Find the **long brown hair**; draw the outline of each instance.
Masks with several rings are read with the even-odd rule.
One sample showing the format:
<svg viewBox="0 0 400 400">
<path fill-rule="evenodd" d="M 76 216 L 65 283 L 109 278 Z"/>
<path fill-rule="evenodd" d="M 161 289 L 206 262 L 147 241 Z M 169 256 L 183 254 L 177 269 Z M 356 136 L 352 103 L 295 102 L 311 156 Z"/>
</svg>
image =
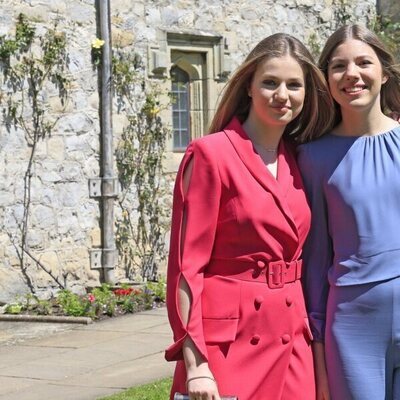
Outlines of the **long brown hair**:
<svg viewBox="0 0 400 400">
<path fill-rule="evenodd" d="M 361 41 L 370 46 L 375 52 L 382 66 L 383 75 L 388 78 L 387 82 L 381 87 L 381 107 L 383 112 L 400 111 L 400 67 L 395 61 L 394 57 L 374 32 L 359 24 L 343 25 L 329 37 L 321 53 L 319 60 L 319 66 L 328 80 L 328 68 L 331 57 L 335 49 L 347 39 L 353 39 Z M 334 125 L 337 125 L 341 120 L 341 111 L 339 106 L 335 101 L 335 120 Z"/>
<path fill-rule="evenodd" d="M 235 115 L 243 123 L 248 116 L 251 104 L 251 99 L 248 95 L 248 90 L 258 65 L 268 59 L 288 55 L 294 58 L 304 70 L 306 91 L 303 109 L 299 115 L 285 127 L 284 136 L 288 136 L 299 142 L 303 142 L 319 137 L 331 127 L 333 119 L 333 103 L 324 76 L 315 64 L 311 55 L 305 46 L 297 39 L 290 35 L 283 33 L 277 33 L 266 38 L 257 44 L 247 57 L 243 64 L 238 68 L 225 87 L 222 97 L 217 108 L 209 129 L 209 133 L 222 131 Z"/>
</svg>

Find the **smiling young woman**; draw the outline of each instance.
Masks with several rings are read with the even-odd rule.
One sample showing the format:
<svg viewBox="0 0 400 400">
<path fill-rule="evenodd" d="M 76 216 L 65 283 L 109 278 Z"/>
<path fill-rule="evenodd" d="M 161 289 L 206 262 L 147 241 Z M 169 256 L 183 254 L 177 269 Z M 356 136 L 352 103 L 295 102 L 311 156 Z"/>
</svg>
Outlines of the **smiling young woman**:
<svg viewBox="0 0 400 400">
<path fill-rule="evenodd" d="M 400 124 L 386 115 L 389 111 L 400 111 L 400 70 L 393 58 L 373 32 L 360 25 L 348 25 L 337 30 L 328 40 L 320 58 L 320 66 L 326 75 L 335 104 L 335 125 L 332 131 L 319 140 L 300 146 L 299 163 L 311 205 L 312 225 L 304 251 L 306 296 L 313 335 L 317 385 L 317 400 L 400 400 L 400 236 L 398 232 L 400 221 Z"/>
<path fill-rule="evenodd" d="M 166 360 L 177 361 L 171 396 L 176 392 L 188 393 L 191 400 L 220 400 L 220 396 L 236 395 L 241 400 L 311 400 L 315 395 L 313 364 L 310 343 L 311 339 L 300 280 L 302 246 L 309 230 L 310 214 L 293 150 L 293 141 L 320 136 L 331 122 L 333 106 L 325 80 L 303 44 L 288 34 L 275 34 L 261 41 L 251 52 L 229 81 L 210 128 L 211 134 L 192 142 L 187 149 L 176 179 L 167 284 L 167 302 L 171 326 L 174 332 L 174 343 L 166 352 Z"/>
</svg>

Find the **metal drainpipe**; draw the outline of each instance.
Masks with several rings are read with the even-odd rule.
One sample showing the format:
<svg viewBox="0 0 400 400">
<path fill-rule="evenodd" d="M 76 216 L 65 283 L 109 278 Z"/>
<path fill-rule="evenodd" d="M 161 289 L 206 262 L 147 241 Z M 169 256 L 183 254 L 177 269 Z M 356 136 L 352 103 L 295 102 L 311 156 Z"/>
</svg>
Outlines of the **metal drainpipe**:
<svg viewBox="0 0 400 400">
<path fill-rule="evenodd" d="M 114 232 L 114 199 L 116 196 L 117 186 L 113 171 L 113 143 L 112 120 L 112 75 L 111 52 L 110 15 L 110 4 L 109 0 L 99 0 L 99 13 L 100 31 L 101 39 L 105 42 L 102 49 L 101 78 L 101 113 L 100 117 L 101 123 L 101 142 L 102 150 L 101 154 L 102 180 L 102 236 L 103 246 L 102 259 L 103 277 L 105 282 L 111 284 L 115 284 L 115 275 L 114 270 L 116 255 L 116 250 Z"/>
</svg>

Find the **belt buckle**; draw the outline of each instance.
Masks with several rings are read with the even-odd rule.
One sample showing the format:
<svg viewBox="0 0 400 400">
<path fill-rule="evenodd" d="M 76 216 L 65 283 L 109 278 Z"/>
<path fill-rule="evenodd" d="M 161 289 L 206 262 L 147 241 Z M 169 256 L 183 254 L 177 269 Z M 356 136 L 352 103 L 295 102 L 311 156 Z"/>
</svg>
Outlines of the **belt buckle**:
<svg viewBox="0 0 400 400">
<path fill-rule="evenodd" d="M 282 288 L 284 285 L 285 264 L 284 261 L 273 261 L 268 264 L 268 285 L 271 289 Z"/>
</svg>

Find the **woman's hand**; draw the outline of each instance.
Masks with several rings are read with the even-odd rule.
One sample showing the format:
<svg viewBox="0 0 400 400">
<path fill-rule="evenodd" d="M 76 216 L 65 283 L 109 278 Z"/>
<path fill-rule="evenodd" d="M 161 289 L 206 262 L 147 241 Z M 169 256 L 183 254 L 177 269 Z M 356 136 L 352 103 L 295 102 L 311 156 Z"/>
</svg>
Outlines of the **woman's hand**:
<svg viewBox="0 0 400 400">
<path fill-rule="evenodd" d="M 183 345 L 183 355 L 184 357 L 187 375 L 187 390 L 190 400 L 221 400 L 218 391 L 217 384 L 209 367 L 207 362 L 203 360 L 190 337 L 187 337 Z"/>
<path fill-rule="evenodd" d="M 187 389 L 190 400 L 220 400 L 220 397 L 218 391 L 217 385 L 214 379 L 211 374 L 198 376 L 188 377 L 187 384 Z"/>
<path fill-rule="evenodd" d="M 317 372 L 316 383 L 316 399 L 319 400 L 330 400 L 329 386 L 328 383 L 327 375 L 325 374 L 321 374 L 325 376 L 318 376 L 321 375 Z"/>
<path fill-rule="evenodd" d="M 316 400 L 330 400 L 329 386 L 328 382 L 328 378 L 326 369 L 325 356 L 324 343 L 314 342 L 313 345 L 313 352 L 315 369 L 316 387 Z"/>
</svg>

